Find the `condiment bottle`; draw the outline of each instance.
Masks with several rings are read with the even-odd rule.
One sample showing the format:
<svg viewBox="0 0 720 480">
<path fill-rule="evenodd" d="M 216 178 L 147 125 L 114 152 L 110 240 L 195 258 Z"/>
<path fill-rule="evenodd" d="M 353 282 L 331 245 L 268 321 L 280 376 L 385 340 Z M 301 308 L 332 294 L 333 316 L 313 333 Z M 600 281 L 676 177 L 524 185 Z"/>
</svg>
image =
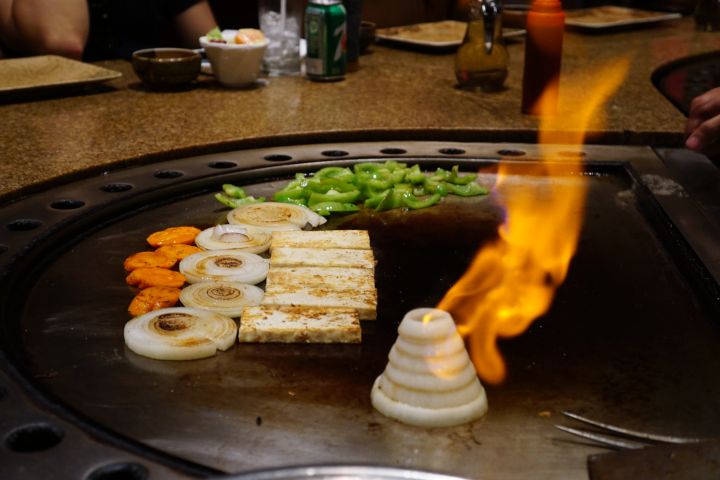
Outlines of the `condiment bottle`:
<svg viewBox="0 0 720 480">
<path fill-rule="evenodd" d="M 533 0 L 532 4 L 527 16 L 525 58 L 522 88 L 522 113 L 537 115 L 543 114 L 550 115 L 556 113 L 559 91 L 559 81 L 561 66 L 562 48 L 565 17 L 560 0 Z M 543 94 L 545 100 L 541 110 L 540 99 Z"/>
<path fill-rule="evenodd" d="M 501 89 L 508 73 L 508 55 L 502 39 L 502 6 L 495 0 L 471 0 L 469 18 L 466 33 L 462 44 L 458 49 L 455 60 L 455 74 L 460 87 L 472 89 L 480 88 L 484 91 L 496 91 Z"/>
</svg>

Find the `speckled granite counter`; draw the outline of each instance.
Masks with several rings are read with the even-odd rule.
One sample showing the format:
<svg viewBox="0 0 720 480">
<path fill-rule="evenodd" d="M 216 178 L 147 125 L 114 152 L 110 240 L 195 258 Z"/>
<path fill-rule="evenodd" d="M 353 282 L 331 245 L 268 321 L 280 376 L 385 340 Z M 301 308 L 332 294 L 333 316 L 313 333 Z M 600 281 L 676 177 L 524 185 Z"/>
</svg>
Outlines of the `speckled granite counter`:
<svg viewBox="0 0 720 480">
<path fill-rule="evenodd" d="M 510 43 L 510 72 L 506 90 L 492 95 L 455 89 L 452 53 L 428 54 L 375 46 L 370 54 L 361 57 L 361 69 L 338 83 L 314 83 L 299 77 L 274 78 L 259 88 L 240 90 L 222 89 L 207 77 L 193 90 L 168 93 L 150 92 L 142 87 L 127 61 L 103 62 L 102 66 L 122 71 L 123 77 L 101 88 L 38 98 L 2 98 L 0 105 L 0 198 L 8 199 L 57 177 L 161 158 L 262 145 L 349 140 L 414 139 L 533 142 L 536 136 L 537 120 L 520 114 L 523 42 Z M 609 103 L 607 124 L 589 139 L 596 143 L 645 144 L 656 146 L 680 146 L 685 119 L 650 83 L 652 70 L 668 61 L 693 54 L 720 49 L 720 35 L 694 32 L 689 18 L 634 31 L 599 34 L 567 33 L 564 47 L 563 82 L 585 82 L 597 75 L 597 66 L 620 55 L 630 55 L 632 64 L 626 81 Z"/>
</svg>

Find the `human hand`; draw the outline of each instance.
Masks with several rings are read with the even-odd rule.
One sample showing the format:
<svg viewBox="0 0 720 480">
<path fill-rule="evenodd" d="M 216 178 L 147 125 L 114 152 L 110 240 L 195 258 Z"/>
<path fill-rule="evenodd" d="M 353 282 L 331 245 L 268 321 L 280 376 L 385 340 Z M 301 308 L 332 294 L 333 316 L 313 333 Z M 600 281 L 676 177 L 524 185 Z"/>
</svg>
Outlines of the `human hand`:
<svg viewBox="0 0 720 480">
<path fill-rule="evenodd" d="M 720 87 L 708 91 L 692 100 L 688 119 L 685 132 L 685 144 L 688 149 L 703 153 L 710 157 L 720 156 Z"/>
</svg>

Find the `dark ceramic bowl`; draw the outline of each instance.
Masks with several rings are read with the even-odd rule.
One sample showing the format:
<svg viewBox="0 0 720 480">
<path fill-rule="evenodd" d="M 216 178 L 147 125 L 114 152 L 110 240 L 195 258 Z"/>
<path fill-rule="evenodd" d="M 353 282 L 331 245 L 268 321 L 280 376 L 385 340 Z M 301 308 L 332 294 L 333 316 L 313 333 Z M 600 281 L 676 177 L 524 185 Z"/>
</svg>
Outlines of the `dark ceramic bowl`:
<svg viewBox="0 0 720 480">
<path fill-rule="evenodd" d="M 132 56 L 133 69 L 144 83 L 153 88 L 179 88 L 188 86 L 199 76 L 201 65 L 201 54 L 189 49 L 173 48 L 153 48 L 135 51 Z"/>
<path fill-rule="evenodd" d="M 366 21 L 361 21 L 359 35 L 359 53 L 362 54 L 366 52 L 369 47 L 375 40 L 376 29 L 376 25 L 374 22 Z"/>
</svg>

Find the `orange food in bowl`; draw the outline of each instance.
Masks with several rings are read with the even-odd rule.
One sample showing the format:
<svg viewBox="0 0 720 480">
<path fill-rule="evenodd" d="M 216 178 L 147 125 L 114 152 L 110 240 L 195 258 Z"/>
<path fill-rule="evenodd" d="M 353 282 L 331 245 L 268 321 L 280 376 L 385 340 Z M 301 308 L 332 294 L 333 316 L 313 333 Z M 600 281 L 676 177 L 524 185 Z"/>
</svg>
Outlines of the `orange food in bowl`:
<svg viewBox="0 0 720 480">
<path fill-rule="evenodd" d="M 236 44 L 258 44 L 264 42 L 265 36 L 261 30 L 250 28 L 245 28 L 238 30 L 234 39 Z"/>
</svg>

